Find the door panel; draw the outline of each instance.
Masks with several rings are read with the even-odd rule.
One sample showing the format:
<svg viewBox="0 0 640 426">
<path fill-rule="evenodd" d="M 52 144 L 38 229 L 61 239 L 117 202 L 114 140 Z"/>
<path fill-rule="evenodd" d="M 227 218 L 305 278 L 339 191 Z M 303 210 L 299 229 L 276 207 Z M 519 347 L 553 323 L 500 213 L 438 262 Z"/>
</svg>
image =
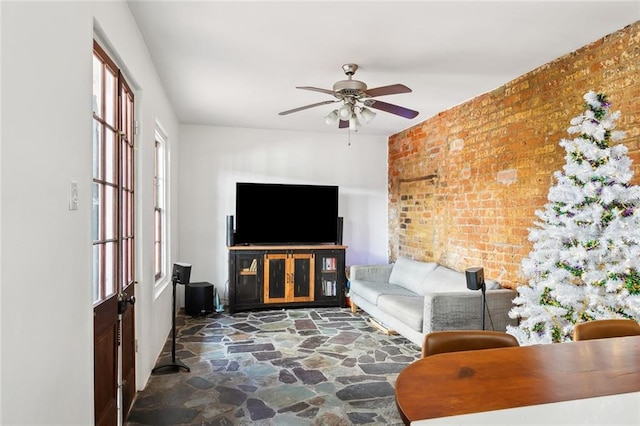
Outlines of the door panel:
<svg viewBox="0 0 640 426">
<path fill-rule="evenodd" d="M 264 302 L 267 303 L 282 302 L 286 300 L 285 298 L 286 276 L 285 274 L 286 270 L 287 254 L 271 254 L 265 256 L 264 269 L 264 295 L 265 293 Z"/>
<path fill-rule="evenodd" d="M 121 243 L 120 274 L 121 280 L 118 287 L 122 289 L 120 314 L 121 312 L 121 362 L 122 415 L 125 420 L 135 396 L 135 356 L 136 352 L 135 331 L 135 280 L 135 245 L 134 206 L 135 202 L 134 191 L 134 147 L 133 140 L 134 136 L 133 97 L 131 90 L 120 73 L 119 75 L 121 112 L 120 117 L 120 144 L 119 163 L 120 185 L 119 233 Z"/>
<path fill-rule="evenodd" d="M 309 259 L 295 259 L 294 264 L 294 292 L 293 297 L 296 298 L 305 297 L 309 297 L 311 293 L 309 287 L 311 282 L 310 275 L 310 263 L 311 263 Z"/>
<path fill-rule="evenodd" d="M 135 379 L 135 355 L 136 351 L 135 332 L 135 305 L 130 302 L 135 302 L 134 284 L 130 284 L 123 294 L 123 299 L 125 302 L 125 310 L 121 319 L 121 346 L 122 368 L 122 404 L 124 419 L 126 417 L 131 407 L 136 392 Z"/>
<path fill-rule="evenodd" d="M 117 379 L 118 365 L 117 348 L 118 332 L 117 309 L 117 297 L 113 296 L 94 308 L 94 398 L 95 420 L 97 426 L 112 426 L 117 424 Z"/>
<path fill-rule="evenodd" d="M 302 254 L 293 254 L 291 257 L 291 292 L 290 301 L 301 302 L 314 301 L 314 272 L 315 268 L 314 255 L 310 253 L 304 253 Z"/>
<path fill-rule="evenodd" d="M 259 273 L 262 264 L 261 255 L 257 254 L 240 254 L 232 258 L 238 262 L 238 267 L 232 266 L 230 274 L 236 274 L 236 285 L 234 297 L 234 303 L 236 299 L 245 303 L 262 303 L 262 294 L 260 286 Z"/>
</svg>

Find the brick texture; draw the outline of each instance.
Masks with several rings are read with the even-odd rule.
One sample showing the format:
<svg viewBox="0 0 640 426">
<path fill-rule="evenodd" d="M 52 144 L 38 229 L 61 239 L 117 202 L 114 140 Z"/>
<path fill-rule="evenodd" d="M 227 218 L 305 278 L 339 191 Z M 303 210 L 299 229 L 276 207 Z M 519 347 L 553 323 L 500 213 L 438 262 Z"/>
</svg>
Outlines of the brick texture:
<svg viewBox="0 0 640 426">
<path fill-rule="evenodd" d="M 627 132 L 623 142 L 629 149 L 634 177 L 631 183 L 640 185 L 640 21 L 540 67 L 494 90 L 430 118 L 389 138 L 389 229 L 391 262 L 399 256 L 438 262 L 458 270 L 481 265 L 487 278 L 499 280 L 503 285 L 512 288 L 524 282 L 520 266 L 521 261 L 533 248 L 528 240 L 529 230 L 536 220 L 535 211 L 544 208 L 550 186 L 554 184 L 553 173 L 563 168 L 565 151 L 558 145 L 561 138 L 573 138 L 566 132 L 572 118 L 584 110 L 582 95 L 590 90 L 607 94 L 613 109 L 622 111 L 616 128 Z"/>
</svg>

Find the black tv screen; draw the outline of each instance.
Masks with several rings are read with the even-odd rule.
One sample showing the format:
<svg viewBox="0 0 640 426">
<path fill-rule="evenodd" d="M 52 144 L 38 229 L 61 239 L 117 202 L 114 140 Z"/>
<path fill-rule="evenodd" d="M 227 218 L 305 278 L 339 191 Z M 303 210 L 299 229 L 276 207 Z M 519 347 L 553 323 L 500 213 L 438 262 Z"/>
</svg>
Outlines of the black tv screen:
<svg viewBox="0 0 640 426">
<path fill-rule="evenodd" d="M 258 244 L 321 244 L 337 242 L 338 214 L 338 186 L 279 184 L 237 182 L 236 187 L 236 206 L 234 243 L 238 245 Z"/>
</svg>

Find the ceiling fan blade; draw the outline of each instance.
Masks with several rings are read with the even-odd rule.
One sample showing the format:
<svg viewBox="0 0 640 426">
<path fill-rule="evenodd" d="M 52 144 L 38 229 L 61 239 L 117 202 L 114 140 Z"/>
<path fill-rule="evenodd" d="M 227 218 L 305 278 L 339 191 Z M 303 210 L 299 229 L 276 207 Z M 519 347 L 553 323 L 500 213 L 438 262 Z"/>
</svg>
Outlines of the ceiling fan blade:
<svg viewBox="0 0 640 426">
<path fill-rule="evenodd" d="M 314 91 L 324 93 L 334 96 L 335 94 L 336 93 L 332 90 L 325 89 L 307 86 L 303 86 L 301 87 L 297 87 L 295 88 L 300 89 Z"/>
<path fill-rule="evenodd" d="M 344 120 L 340 120 L 338 126 L 338 128 L 345 128 L 349 127 L 349 121 Z"/>
<path fill-rule="evenodd" d="M 364 104 L 372 108 L 380 110 L 410 119 L 414 118 L 420 113 L 410 109 L 395 105 L 380 101 L 374 100 L 367 100 Z"/>
<path fill-rule="evenodd" d="M 384 86 L 366 90 L 365 93 L 371 97 L 375 97 L 379 96 L 395 94 L 413 92 L 410 88 L 402 84 L 395 84 L 393 85 Z"/>
<path fill-rule="evenodd" d="M 337 102 L 339 100 L 326 100 L 328 101 L 324 101 L 304 106 L 285 111 L 279 113 L 279 115 L 285 115 L 314 107 L 328 104 Z"/>
</svg>

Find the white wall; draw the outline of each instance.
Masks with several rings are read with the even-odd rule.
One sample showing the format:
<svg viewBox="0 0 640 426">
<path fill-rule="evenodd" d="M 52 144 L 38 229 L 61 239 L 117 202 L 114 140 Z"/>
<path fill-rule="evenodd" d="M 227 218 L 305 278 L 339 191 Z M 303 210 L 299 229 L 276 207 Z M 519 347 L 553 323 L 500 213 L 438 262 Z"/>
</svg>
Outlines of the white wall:
<svg viewBox="0 0 640 426">
<path fill-rule="evenodd" d="M 92 423 L 93 389 L 91 274 L 91 72 L 92 24 L 87 5 L 41 3 L 37 4 L 2 2 L 2 177 L 2 242 L 2 301 L 1 312 L 2 424 L 88 424 Z M 79 211 L 68 211 L 69 186 L 72 179 L 79 183 Z"/>
<path fill-rule="evenodd" d="M 0 331 L 1 333 L 2 318 L 1 314 L 2 300 L 3 302 L 2 295 L 2 246 L 1 241 L 3 240 L 2 225 L 2 183 L 2 140 L 3 136 L 2 127 L 2 108 L 3 102 L 0 102 Z M 3 32 L 0 30 L 0 100 L 2 100 L 2 68 L 1 64 L 2 60 L 1 58 L 2 50 L 2 38 Z M 3 346 L 0 334 L 0 383 L 3 383 L 2 364 L 2 358 Z M 3 417 L 2 414 L 2 386 L 0 385 L 0 423 Z M 2 6 L 0 3 L 0 29 L 2 28 Z"/>
<path fill-rule="evenodd" d="M 180 129 L 181 140 L 179 188 L 180 220 L 179 225 L 181 261 L 193 264 L 191 281 L 212 281 L 223 299 L 227 299 L 228 267 L 228 252 L 226 246 L 226 215 L 235 215 L 235 185 L 237 181 L 255 182 L 339 185 L 339 215 L 345 218 L 343 243 L 347 245 L 346 264 L 388 263 L 387 204 L 387 138 L 353 134 L 349 146 L 346 131 L 324 134 L 265 130 L 228 128 L 184 125 Z"/>
<path fill-rule="evenodd" d="M 161 292 L 154 287 L 152 214 L 153 155 L 155 120 L 159 119 L 168 133 L 172 159 L 177 157 L 178 125 L 126 3 L 120 1 L 98 2 L 1 2 L 0 7 L 1 70 L 0 187 L 0 235 L 0 334 L 1 338 L 0 367 L 0 425 L 87 425 L 93 423 L 93 333 L 91 223 L 91 144 L 92 44 L 94 28 L 102 33 L 135 89 L 140 132 L 137 138 L 137 173 L 136 177 L 138 277 L 136 329 L 139 346 L 137 362 L 137 388 L 142 389 L 170 328 L 170 286 Z M 79 210 L 68 211 L 69 186 L 72 180 L 79 183 Z M 177 253 L 178 210 L 175 201 L 170 207 L 173 212 L 173 251 Z M 171 187 L 175 191 L 178 177 L 176 160 L 171 166 Z"/>
<path fill-rule="evenodd" d="M 225 243 L 225 216 L 233 213 L 236 180 L 331 184 L 340 185 L 340 214 L 344 217 L 348 264 L 387 262 L 387 222 L 386 139 L 354 135 L 348 147 L 345 134 L 313 134 L 184 126 L 180 129 L 126 3 L 116 0 L 105 2 L 22 2 L 0 1 L 0 86 L 1 90 L 0 119 L 0 236 L 0 425 L 85 425 L 93 423 L 93 311 L 91 296 L 91 169 L 92 41 L 95 30 L 100 35 L 134 88 L 140 131 L 136 138 L 137 276 L 136 332 L 139 345 L 137 360 L 137 388 L 142 390 L 170 329 L 171 287 L 156 288 L 153 277 L 153 178 L 153 141 L 156 119 L 168 133 L 170 157 L 171 260 L 190 261 L 194 266 L 192 280 L 227 281 L 227 253 Z M 79 183 L 79 210 L 68 211 L 70 181 Z M 179 164 L 186 168 L 180 175 Z"/>
</svg>

